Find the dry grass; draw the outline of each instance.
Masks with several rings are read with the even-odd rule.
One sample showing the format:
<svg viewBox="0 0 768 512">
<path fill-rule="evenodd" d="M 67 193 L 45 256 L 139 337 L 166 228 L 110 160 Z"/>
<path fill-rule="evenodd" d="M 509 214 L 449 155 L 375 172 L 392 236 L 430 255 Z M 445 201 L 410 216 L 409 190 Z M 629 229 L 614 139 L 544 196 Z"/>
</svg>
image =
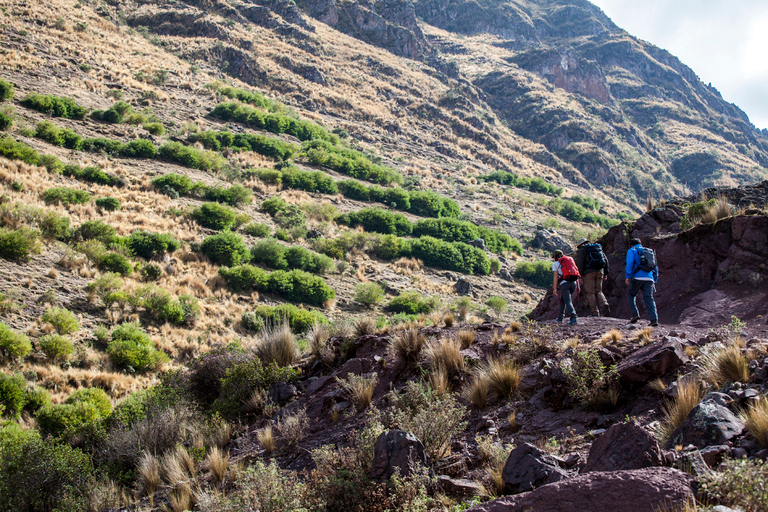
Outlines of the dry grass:
<svg viewBox="0 0 768 512">
<path fill-rule="evenodd" d="M 375 320 L 370 317 L 358 317 L 354 322 L 353 327 L 353 331 L 355 336 L 359 337 L 375 333 L 376 330 L 375 325 Z"/>
<path fill-rule="evenodd" d="M 608 344 L 614 344 L 623 339 L 623 334 L 617 329 L 612 329 L 604 334 L 601 338 L 600 343 L 604 346 Z"/>
<path fill-rule="evenodd" d="M 338 383 L 343 390 L 346 397 L 360 409 L 366 409 L 371 403 L 378 378 L 376 374 L 371 377 L 349 373 L 346 378 L 343 379 L 336 377 Z"/>
<path fill-rule="evenodd" d="M 270 455 L 274 451 L 275 445 L 275 440 L 272 427 L 269 425 L 258 431 L 256 435 L 259 442 L 265 450 L 266 455 Z"/>
<path fill-rule="evenodd" d="M 254 350 L 258 357 L 267 363 L 275 362 L 280 366 L 290 366 L 296 361 L 297 355 L 297 346 L 295 338 L 287 321 L 276 325 L 269 325 L 262 329 L 257 339 Z"/>
<path fill-rule="evenodd" d="M 464 305 L 463 305 L 458 308 L 457 317 L 458 315 L 458 321 L 461 322 L 466 322 L 468 318 L 469 314 L 469 307 Z"/>
<path fill-rule="evenodd" d="M 651 327 L 647 327 L 639 331 L 635 337 L 635 341 L 641 346 L 643 346 L 652 343 L 652 334 L 653 330 Z"/>
<path fill-rule="evenodd" d="M 290 447 L 296 446 L 305 437 L 309 423 L 308 417 L 304 408 L 291 415 L 287 415 L 278 419 L 277 428 L 280 433 L 286 441 Z"/>
<path fill-rule="evenodd" d="M 768 448 L 768 439 L 766 434 L 768 431 L 768 398 L 764 397 L 752 405 L 742 413 L 742 419 L 746 427 L 758 444 L 764 448 Z"/>
<path fill-rule="evenodd" d="M 442 319 L 444 324 L 446 328 L 450 328 L 454 325 L 455 318 L 453 313 L 449 311 L 444 314 Z"/>
<path fill-rule="evenodd" d="M 462 350 L 469 348 L 475 339 L 475 333 L 474 329 L 461 329 L 458 334 L 458 338 L 460 342 Z"/>
<path fill-rule="evenodd" d="M 159 488 L 161 482 L 160 475 L 160 466 L 156 458 L 148 452 L 144 452 L 141 457 L 138 466 L 138 484 L 141 491 L 142 495 L 148 497 L 151 505 L 155 494 Z"/>
<path fill-rule="evenodd" d="M 430 370 L 429 379 L 429 384 L 430 388 L 440 395 L 446 392 L 450 389 L 450 381 L 448 373 L 443 367 L 439 366 Z"/>
<path fill-rule="evenodd" d="M 462 389 L 461 396 L 472 403 L 477 408 L 481 409 L 487 406 L 489 393 L 491 389 L 490 382 L 482 373 L 476 373 L 472 381 L 470 382 Z"/>
<path fill-rule="evenodd" d="M 680 381 L 678 387 L 678 396 L 672 401 L 662 406 L 662 411 L 664 415 L 664 419 L 659 427 L 658 435 L 662 442 L 668 441 L 672 434 L 688 416 L 691 411 L 701 400 L 703 396 L 703 391 L 698 381 L 694 379 Z"/>
<path fill-rule="evenodd" d="M 217 447 L 214 447 L 210 449 L 207 457 L 206 464 L 216 483 L 222 485 L 226 476 L 229 463 L 229 453 L 221 450 Z"/>
<path fill-rule="evenodd" d="M 403 364 L 415 364 L 419 357 L 426 340 L 424 336 L 419 333 L 418 329 L 412 329 L 403 331 L 391 337 L 387 349 L 389 356 Z"/>
<path fill-rule="evenodd" d="M 481 367 L 481 371 L 489 382 L 492 390 L 501 398 L 510 398 L 516 391 L 521 381 L 520 369 L 514 360 L 510 359 L 495 358 L 491 358 Z"/>
<path fill-rule="evenodd" d="M 459 340 L 453 337 L 443 337 L 438 340 L 428 343 L 423 351 L 425 359 L 430 363 L 432 369 L 442 368 L 449 376 L 453 376 L 463 371 L 465 365 L 464 360 L 461 354 L 461 346 Z"/>
<path fill-rule="evenodd" d="M 727 347 L 714 351 L 704 356 L 701 362 L 704 368 L 704 375 L 707 380 L 719 386 L 728 382 L 746 382 L 749 378 L 749 370 L 747 358 L 742 351 L 740 344 L 734 343 Z"/>
<path fill-rule="evenodd" d="M 659 392 L 663 392 L 667 387 L 667 386 L 663 381 L 661 378 L 656 378 L 656 379 L 650 382 L 649 382 L 648 386 L 652 389 Z"/>
<path fill-rule="evenodd" d="M 522 324 L 520 321 L 512 321 L 505 330 L 504 332 L 506 333 L 511 332 L 517 332 L 521 330 Z"/>
</svg>

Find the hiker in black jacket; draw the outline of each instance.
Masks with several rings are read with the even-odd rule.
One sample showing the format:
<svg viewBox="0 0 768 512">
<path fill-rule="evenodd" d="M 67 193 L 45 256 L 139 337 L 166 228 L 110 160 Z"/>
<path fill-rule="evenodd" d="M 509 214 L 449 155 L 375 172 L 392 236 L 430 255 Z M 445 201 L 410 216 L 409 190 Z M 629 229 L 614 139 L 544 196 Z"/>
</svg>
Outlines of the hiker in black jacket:
<svg viewBox="0 0 768 512">
<path fill-rule="evenodd" d="M 607 279 L 609 268 L 608 261 L 604 254 L 600 245 L 596 243 L 592 244 L 585 238 L 581 238 L 577 243 L 578 252 L 577 250 L 576 263 L 581 275 L 584 288 L 589 304 L 592 316 L 600 316 L 600 312 L 599 308 L 602 308 L 602 316 L 611 316 L 611 311 L 607 301 L 602 291 L 602 282 Z"/>
</svg>

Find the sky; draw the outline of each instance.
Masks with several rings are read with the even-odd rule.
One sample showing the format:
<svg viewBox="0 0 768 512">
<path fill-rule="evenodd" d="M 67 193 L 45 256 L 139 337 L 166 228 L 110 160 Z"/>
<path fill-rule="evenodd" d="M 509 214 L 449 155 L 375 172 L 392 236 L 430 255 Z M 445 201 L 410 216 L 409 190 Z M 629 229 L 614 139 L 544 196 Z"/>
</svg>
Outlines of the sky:
<svg viewBox="0 0 768 512">
<path fill-rule="evenodd" d="M 757 128 L 768 128 L 768 14 L 768 0 L 590 0 L 598 6 L 620 27 L 632 35 L 649 42 L 670 52 L 691 68 L 704 83 L 710 83 L 719 90 L 725 100 L 735 104 L 745 112 Z"/>
</svg>

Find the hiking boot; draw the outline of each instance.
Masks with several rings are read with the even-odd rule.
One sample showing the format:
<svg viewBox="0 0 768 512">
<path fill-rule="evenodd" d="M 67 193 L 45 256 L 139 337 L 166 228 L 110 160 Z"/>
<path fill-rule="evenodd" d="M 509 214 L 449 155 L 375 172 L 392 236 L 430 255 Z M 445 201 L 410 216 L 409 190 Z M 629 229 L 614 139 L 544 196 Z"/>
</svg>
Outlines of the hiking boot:
<svg viewBox="0 0 768 512">
<path fill-rule="evenodd" d="M 563 319 L 563 317 L 557 317 L 556 320 L 557 323 L 562 323 Z"/>
<path fill-rule="evenodd" d="M 655 320 L 651 322 L 650 325 L 651 326 L 655 327 L 659 325 L 658 321 Z"/>
<path fill-rule="evenodd" d="M 639 316 L 634 316 L 630 319 L 630 323 L 634 324 L 638 322 L 640 318 Z"/>
<path fill-rule="evenodd" d="M 610 317 L 611 315 L 611 311 L 610 306 L 606 305 L 603 309 L 603 316 L 606 317 Z"/>
<path fill-rule="evenodd" d="M 568 325 L 577 325 L 578 323 L 577 318 L 572 318 L 568 323 Z"/>
</svg>

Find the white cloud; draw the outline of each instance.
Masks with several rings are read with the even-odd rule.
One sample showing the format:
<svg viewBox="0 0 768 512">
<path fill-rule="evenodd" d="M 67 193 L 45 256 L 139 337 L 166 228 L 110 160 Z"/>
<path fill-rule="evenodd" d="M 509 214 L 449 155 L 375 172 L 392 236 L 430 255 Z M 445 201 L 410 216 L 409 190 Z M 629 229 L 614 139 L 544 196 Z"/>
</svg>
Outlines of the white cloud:
<svg viewBox="0 0 768 512">
<path fill-rule="evenodd" d="M 768 43 L 768 2 L 761 0 L 645 0 L 641 3 L 636 0 L 592 0 L 619 26 L 633 35 L 667 50 L 691 68 L 706 83 L 711 82 L 722 94 L 725 100 L 734 103 L 747 113 L 753 123 L 760 128 L 768 128 L 768 94 L 762 91 L 768 87 L 768 60 L 764 56 Z"/>
</svg>

